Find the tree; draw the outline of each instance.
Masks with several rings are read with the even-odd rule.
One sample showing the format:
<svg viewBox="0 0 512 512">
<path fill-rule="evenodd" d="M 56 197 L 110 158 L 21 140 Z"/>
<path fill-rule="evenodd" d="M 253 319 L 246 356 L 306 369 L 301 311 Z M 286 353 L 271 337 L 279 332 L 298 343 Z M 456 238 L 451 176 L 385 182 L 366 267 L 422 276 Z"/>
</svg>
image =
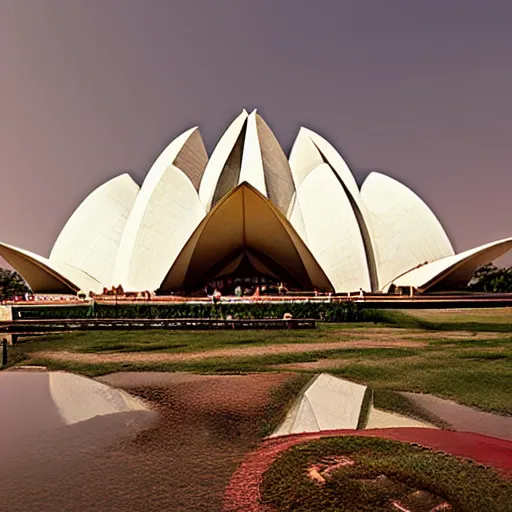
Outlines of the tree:
<svg viewBox="0 0 512 512">
<path fill-rule="evenodd" d="M 2 301 L 11 299 L 16 296 L 22 296 L 26 293 L 31 291 L 27 284 L 20 275 L 16 272 L 8 269 L 0 268 L 0 300 Z"/>
<path fill-rule="evenodd" d="M 512 267 L 504 268 L 499 268 L 491 263 L 479 268 L 474 274 L 472 279 L 469 284 L 469 288 L 474 291 L 491 292 L 512 293 Z"/>
</svg>

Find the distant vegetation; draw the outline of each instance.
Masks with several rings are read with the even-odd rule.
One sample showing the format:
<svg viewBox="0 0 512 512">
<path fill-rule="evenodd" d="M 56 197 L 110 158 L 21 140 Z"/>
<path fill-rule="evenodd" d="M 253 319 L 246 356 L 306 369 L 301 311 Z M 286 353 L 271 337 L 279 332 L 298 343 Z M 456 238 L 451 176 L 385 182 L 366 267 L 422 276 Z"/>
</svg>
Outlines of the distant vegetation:
<svg viewBox="0 0 512 512">
<path fill-rule="evenodd" d="M 512 293 L 512 267 L 504 268 L 499 268 L 491 263 L 480 268 L 476 271 L 469 285 L 470 289 L 474 291 L 491 292 Z"/>
<path fill-rule="evenodd" d="M 23 278 L 16 272 L 8 269 L 0 268 L 0 301 L 8 300 L 16 296 L 22 296 L 30 290 Z"/>
<path fill-rule="evenodd" d="M 89 317 L 108 318 L 187 318 L 224 319 L 228 317 L 235 319 L 256 319 L 269 318 L 280 319 L 287 313 L 291 314 L 293 318 L 309 318 L 334 322 L 365 322 L 380 321 L 381 313 L 363 309 L 353 302 L 333 302 L 329 303 L 309 302 L 300 303 L 229 303 L 213 304 L 209 303 L 201 304 L 186 303 L 166 304 L 151 303 L 139 304 L 120 304 L 116 305 L 100 304 L 56 308 L 51 306 L 45 307 L 37 307 L 23 306 L 18 309 L 19 318 L 27 319 L 46 318 L 84 318 Z"/>
</svg>

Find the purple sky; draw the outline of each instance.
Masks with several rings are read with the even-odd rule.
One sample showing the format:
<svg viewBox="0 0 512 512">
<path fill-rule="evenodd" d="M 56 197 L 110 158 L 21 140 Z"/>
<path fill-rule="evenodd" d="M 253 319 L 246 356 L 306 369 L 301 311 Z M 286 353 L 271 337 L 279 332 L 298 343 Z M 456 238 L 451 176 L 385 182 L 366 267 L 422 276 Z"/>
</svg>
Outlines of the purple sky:
<svg viewBox="0 0 512 512">
<path fill-rule="evenodd" d="M 333 143 L 356 171 L 381 170 L 411 187 L 434 209 L 458 251 L 512 235 L 512 2 L 508 0 L 201 0 L 0 0 L 0 162 L 3 220 L 0 226 L 0 240 L 47 255 L 64 222 L 83 198 L 103 181 L 128 170 L 140 184 L 155 157 L 174 137 L 193 125 L 199 125 L 209 151 L 230 121 L 244 108 L 258 108 L 288 152 L 301 124 L 314 129 Z M 511 255 L 498 263 L 512 265 Z"/>
</svg>

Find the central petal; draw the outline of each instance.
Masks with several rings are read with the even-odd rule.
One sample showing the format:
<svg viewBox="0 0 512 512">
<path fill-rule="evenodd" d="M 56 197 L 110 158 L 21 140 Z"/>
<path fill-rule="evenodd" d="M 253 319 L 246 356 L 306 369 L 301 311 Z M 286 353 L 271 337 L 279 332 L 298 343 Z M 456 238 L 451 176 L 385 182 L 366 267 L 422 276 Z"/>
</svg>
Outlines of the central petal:
<svg viewBox="0 0 512 512">
<path fill-rule="evenodd" d="M 238 186 L 217 203 L 199 225 L 175 261 L 161 285 L 160 292 L 197 290 L 216 277 L 246 272 L 248 265 L 260 274 L 279 279 L 303 289 L 333 290 L 331 283 L 302 240 L 290 223 L 275 205 L 252 186 L 245 182 Z"/>
</svg>

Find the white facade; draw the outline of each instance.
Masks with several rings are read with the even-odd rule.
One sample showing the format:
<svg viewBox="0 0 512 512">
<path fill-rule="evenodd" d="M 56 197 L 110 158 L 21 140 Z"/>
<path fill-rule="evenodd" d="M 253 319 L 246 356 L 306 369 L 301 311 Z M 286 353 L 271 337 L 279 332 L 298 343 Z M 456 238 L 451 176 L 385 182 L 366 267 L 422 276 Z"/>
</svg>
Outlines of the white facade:
<svg viewBox="0 0 512 512">
<path fill-rule="evenodd" d="M 248 116 L 248 112 L 244 109 L 240 115 L 233 121 L 224 133 L 217 144 L 207 164 L 199 189 L 199 197 L 207 212 L 212 207 L 215 191 L 223 170 L 246 124 Z M 232 183 L 232 187 L 238 185 L 238 175 Z"/>
<path fill-rule="evenodd" d="M 300 130 L 291 152 L 290 161 L 296 185 L 305 178 L 308 173 L 318 166 L 318 163 L 328 163 L 338 176 L 343 184 L 354 198 L 359 197 L 359 190 L 355 179 L 348 166 L 342 157 L 330 143 L 322 137 L 311 130 L 303 127 Z"/>
<path fill-rule="evenodd" d="M 80 291 L 93 291 L 98 294 L 102 289 L 102 284 L 92 277 L 83 271 L 63 262 L 53 261 L 32 252 L 6 244 L 0 242 L 0 255 L 22 275 L 27 281 L 35 292 L 62 293 L 72 293 Z"/>
<path fill-rule="evenodd" d="M 368 287 L 364 287 L 365 281 L 361 281 L 359 287 L 371 291 L 378 291 L 380 287 L 372 240 L 371 224 L 369 220 L 369 213 L 361 199 L 359 188 L 347 164 L 330 143 L 309 129 L 301 128 L 292 148 L 290 158 L 290 165 L 296 189 L 300 188 L 301 184 L 319 165 L 326 164 L 338 181 L 337 185 L 331 182 L 335 189 L 342 189 L 343 196 L 347 198 L 353 211 L 364 246 L 366 264 L 370 280 Z M 307 226 L 302 227 L 301 211 L 297 204 L 297 195 L 295 195 L 289 211 L 289 218 L 293 219 L 297 229 L 305 231 Z M 343 291 L 349 291 L 345 287 Z"/>
<path fill-rule="evenodd" d="M 446 257 L 414 269 L 399 277 L 392 282 L 396 287 L 412 287 L 424 291 L 442 282 L 453 282 L 454 284 L 462 282 L 468 282 L 476 270 L 490 261 L 493 261 L 512 249 L 512 238 L 508 238 L 502 240 L 486 244 L 476 248 L 465 251 L 459 254 Z"/>
<path fill-rule="evenodd" d="M 53 247 L 49 258 L 52 263 L 64 262 L 92 276 L 99 282 L 109 286 L 113 284 L 113 274 L 119 247 L 126 223 L 133 206 L 139 187 L 128 174 L 123 174 L 107 182 L 96 189 L 84 200 L 69 219 L 59 235 Z"/>
<path fill-rule="evenodd" d="M 153 290 L 157 289 L 185 243 L 204 216 L 205 211 L 193 187 L 180 170 L 172 166 L 167 169 L 165 174 L 147 206 L 144 215 L 144 220 L 139 227 L 131 257 L 128 277 L 125 281 L 125 289 L 134 290 Z M 173 197 L 173 202 L 167 200 L 171 193 Z"/>
<path fill-rule="evenodd" d="M 414 192 L 390 177 L 374 172 L 367 177 L 360 190 L 346 162 L 329 142 L 309 129 L 301 128 L 295 141 L 288 161 L 274 134 L 258 113 L 243 111 L 226 130 L 209 158 L 197 126 L 190 129 L 171 142 L 151 167 L 140 189 L 126 173 L 95 189 L 81 204 L 63 228 L 48 258 L 0 243 L 0 253 L 28 282 L 35 292 L 95 291 L 120 285 L 127 291 L 161 290 L 180 292 L 180 283 L 200 286 L 199 277 L 215 277 L 237 272 L 240 265 L 284 281 L 289 277 L 302 288 L 310 286 L 337 292 L 370 291 L 388 291 L 391 285 L 413 287 L 423 291 L 435 286 L 457 286 L 467 282 L 475 268 L 489 262 L 511 248 L 510 238 L 456 255 L 442 226 L 431 210 Z M 213 265 L 205 272 L 205 263 Z"/>
<path fill-rule="evenodd" d="M 299 131 L 291 150 L 289 161 L 296 189 L 298 188 L 302 182 L 308 175 L 312 171 L 324 162 L 321 154 L 309 136 L 310 130 L 302 127 Z"/>
<path fill-rule="evenodd" d="M 247 182 L 255 188 L 265 196 L 268 197 L 266 185 L 261 151 L 256 120 L 256 111 L 252 111 L 247 120 L 247 124 L 240 176 L 237 184 Z"/>
<path fill-rule="evenodd" d="M 380 288 L 385 291 L 396 277 L 425 262 L 431 262 L 454 254 L 451 244 L 442 226 L 430 209 L 420 198 L 409 189 L 397 181 L 380 173 L 372 172 L 363 183 L 361 190 L 361 198 L 368 213 L 367 221 L 370 225 L 379 278 Z"/>
<path fill-rule="evenodd" d="M 173 141 L 158 158 L 151 168 L 141 188 L 127 222 L 120 246 L 113 281 L 120 284 L 127 290 L 156 290 L 181 249 L 203 217 L 205 212 L 193 184 L 185 174 L 173 164 L 197 128 L 192 128 Z"/>
<path fill-rule="evenodd" d="M 369 274 L 364 245 L 356 217 L 347 196 L 330 168 L 327 164 L 321 164 L 302 181 L 297 191 L 297 201 L 301 214 L 298 221 L 295 215 L 289 220 L 298 222 L 297 231 L 304 229 L 308 246 L 316 259 L 328 277 L 336 290 L 356 291 L 360 288 L 367 290 L 371 289 Z"/>
</svg>

